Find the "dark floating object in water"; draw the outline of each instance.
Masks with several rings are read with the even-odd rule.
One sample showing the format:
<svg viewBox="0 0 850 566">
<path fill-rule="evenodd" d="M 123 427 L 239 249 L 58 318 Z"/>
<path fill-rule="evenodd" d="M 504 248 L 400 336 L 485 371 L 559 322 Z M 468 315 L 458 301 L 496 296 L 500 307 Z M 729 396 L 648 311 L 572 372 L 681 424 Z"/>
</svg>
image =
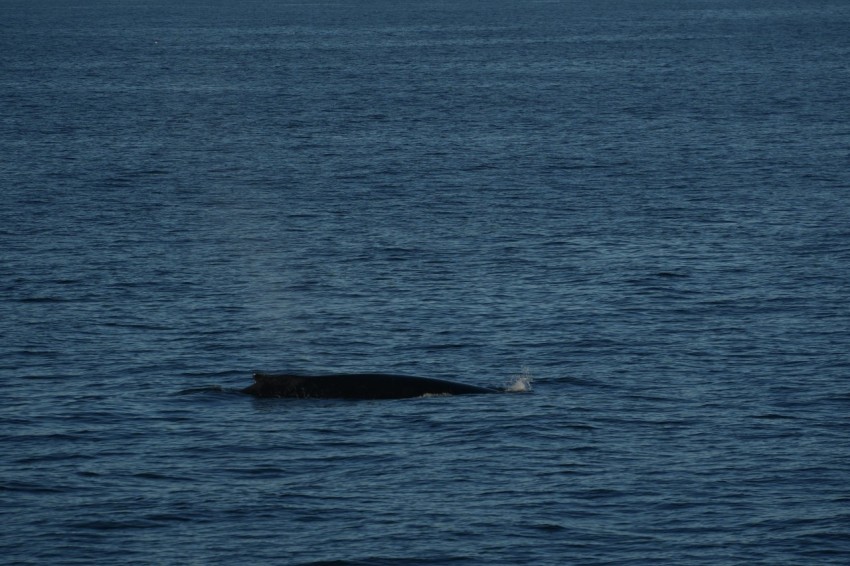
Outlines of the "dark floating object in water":
<svg viewBox="0 0 850 566">
<path fill-rule="evenodd" d="M 396 399 L 418 397 L 428 395 L 446 395 L 500 393 L 499 390 L 430 378 L 380 374 L 341 374 L 319 375 L 275 374 L 254 372 L 254 383 L 241 392 L 264 398 L 284 397 L 289 398 L 333 398 L 356 399 Z"/>
</svg>

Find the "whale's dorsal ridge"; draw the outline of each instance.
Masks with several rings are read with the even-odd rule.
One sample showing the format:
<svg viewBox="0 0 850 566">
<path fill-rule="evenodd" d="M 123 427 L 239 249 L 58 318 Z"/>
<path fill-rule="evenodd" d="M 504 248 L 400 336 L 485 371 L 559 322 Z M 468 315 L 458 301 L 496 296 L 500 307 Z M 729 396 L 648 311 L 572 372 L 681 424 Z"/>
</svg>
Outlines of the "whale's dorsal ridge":
<svg viewBox="0 0 850 566">
<path fill-rule="evenodd" d="M 426 396 L 495 393 L 499 390 L 432 378 L 373 373 L 308 375 L 295 373 L 270 373 L 253 371 L 254 383 L 241 391 L 259 397 L 330 398 L 361 399 L 396 399 Z"/>
</svg>

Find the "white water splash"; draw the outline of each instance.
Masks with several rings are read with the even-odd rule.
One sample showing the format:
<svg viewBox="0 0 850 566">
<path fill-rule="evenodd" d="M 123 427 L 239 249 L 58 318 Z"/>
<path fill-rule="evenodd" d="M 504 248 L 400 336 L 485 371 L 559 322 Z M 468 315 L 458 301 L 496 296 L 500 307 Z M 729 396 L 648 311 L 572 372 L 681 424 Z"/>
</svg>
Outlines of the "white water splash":
<svg viewBox="0 0 850 566">
<path fill-rule="evenodd" d="M 508 392 L 530 392 L 532 388 L 533 377 L 529 368 L 523 367 L 520 373 L 512 378 L 512 380 L 506 385 L 505 390 Z"/>
</svg>

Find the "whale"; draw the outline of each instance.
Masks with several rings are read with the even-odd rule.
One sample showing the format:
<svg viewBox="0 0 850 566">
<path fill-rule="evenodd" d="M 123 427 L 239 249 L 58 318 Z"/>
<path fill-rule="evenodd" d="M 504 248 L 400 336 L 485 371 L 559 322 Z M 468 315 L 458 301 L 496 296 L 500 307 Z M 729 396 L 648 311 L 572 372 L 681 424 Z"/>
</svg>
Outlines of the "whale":
<svg viewBox="0 0 850 566">
<path fill-rule="evenodd" d="M 500 390 L 433 378 L 373 373 L 365 373 L 310 375 L 282 373 L 253 372 L 254 384 L 242 389 L 242 393 L 261 398 L 296 398 L 357 399 L 398 399 L 437 395 L 455 395 L 500 393 Z"/>
</svg>

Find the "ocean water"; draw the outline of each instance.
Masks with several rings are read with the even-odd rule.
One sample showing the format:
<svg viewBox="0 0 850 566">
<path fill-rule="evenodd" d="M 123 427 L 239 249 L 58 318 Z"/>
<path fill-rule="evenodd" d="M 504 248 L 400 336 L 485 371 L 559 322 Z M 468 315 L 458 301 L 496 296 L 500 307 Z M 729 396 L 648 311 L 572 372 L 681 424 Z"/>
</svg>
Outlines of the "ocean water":
<svg viewBox="0 0 850 566">
<path fill-rule="evenodd" d="M 0 14 L 0 555 L 4 564 L 712 564 L 848 564 L 850 554 L 850 4 L 842 0 L 600 0 L 240 1 L 2 0 Z M 531 375 L 532 389 L 521 393 L 382 401 L 258 400 L 240 393 L 254 370 L 409 373 L 495 387 Z"/>
</svg>

